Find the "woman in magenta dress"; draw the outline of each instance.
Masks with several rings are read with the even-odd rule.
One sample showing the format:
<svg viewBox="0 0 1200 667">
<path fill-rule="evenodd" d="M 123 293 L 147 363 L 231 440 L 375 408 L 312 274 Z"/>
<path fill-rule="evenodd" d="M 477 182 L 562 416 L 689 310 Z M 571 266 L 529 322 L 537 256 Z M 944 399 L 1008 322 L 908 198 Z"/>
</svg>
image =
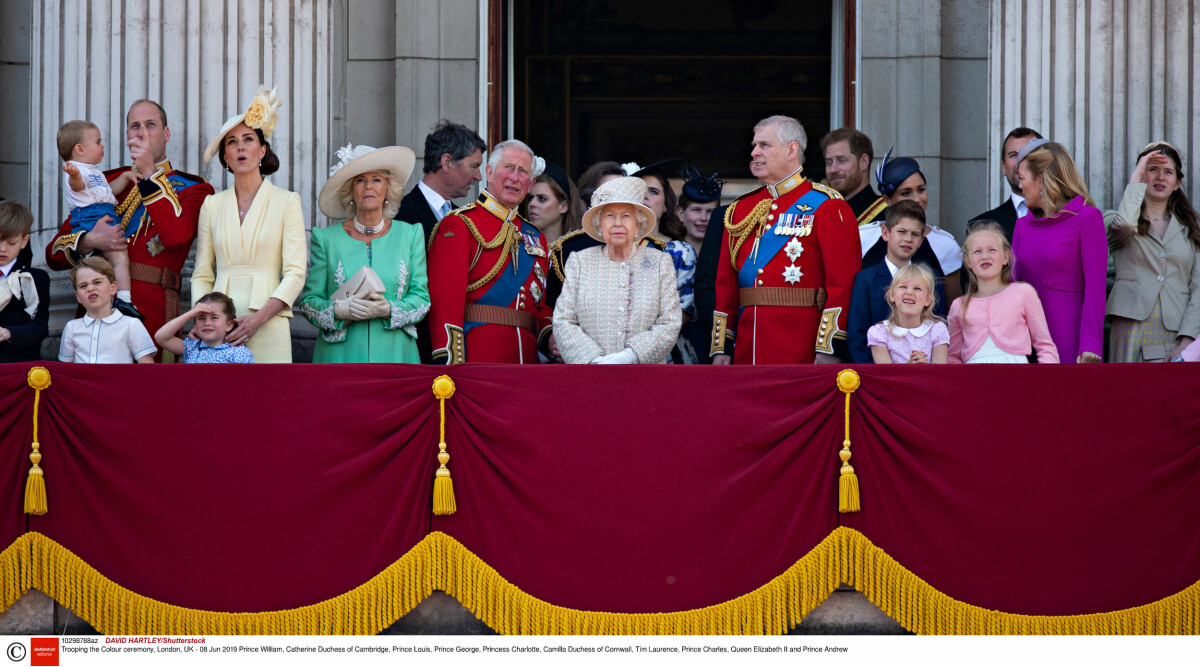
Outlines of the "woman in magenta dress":
<svg viewBox="0 0 1200 667">
<path fill-rule="evenodd" d="M 1014 258 L 1012 277 L 1034 287 L 1043 306 L 1051 335 L 1062 363 L 1094 363 L 1102 360 L 1106 278 L 1108 250 L 1102 213 L 1095 206 L 1069 154 L 1061 144 L 1035 138 L 1018 154 L 1018 176 L 1030 213 L 1017 220 L 1012 243 Z"/>
</svg>

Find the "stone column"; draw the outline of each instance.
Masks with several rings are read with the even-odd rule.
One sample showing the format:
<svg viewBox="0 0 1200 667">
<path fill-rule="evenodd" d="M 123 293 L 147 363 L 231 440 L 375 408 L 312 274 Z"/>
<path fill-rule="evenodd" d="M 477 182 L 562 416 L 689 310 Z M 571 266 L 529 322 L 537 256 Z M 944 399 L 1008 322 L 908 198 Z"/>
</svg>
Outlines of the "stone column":
<svg viewBox="0 0 1200 667">
<path fill-rule="evenodd" d="M 105 168 L 128 162 L 124 141 L 124 115 L 131 102 L 146 97 L 159 101 L 167 111 L 171 135 L 167 154 L 176 168 L 207 177 L 219 191 L 232 183 L 216 161 L 206 167 L 200 161 L 203 149 L 227 117 L 245 109 L 259 82 L 276 86 L 285 106 L 271 142 L 281 159 L 281 170 L 271 177 L 273 183 L 301 193 L 309 225 L 316 218 L 315 197 L 327 175 L 337 104 L 331 79 L 344 71 L 344 60 L 335 57 L 334 14 L 345 11 L 342 2 L 299 0 L 228 0 L 224 2 L 189 0 L 47 0 L 34 4 L 32 20 L 32 127 L 28 134 L 33 164 L 30 173 L 31 204 L 40 230 L 51 234 L 66 214 L 55 134 L 65 120 L 86 119 L 98 124 L 108 149 Z"/>
<path fill-rule="evenodd" d="M 893 155 L 917 158 L 929 185 L 928 221 L 961 237 L 967 219 L 992 207 L 986 201 L 987 103 L 987 0 L 866 0 L 858 3 L 859 23 L 857 42 L 861 55 L 857 101 L 862 131 L 871 137 L 878 161 L 891 146 L 895 147 Z"/>
<path fill-rule="evenodd" d="M 1195 39 L 1200 27 L 1200 4 L 1194 0 L 1055 2 L 1047 0 L 995 0 L 990 8 L 989 89 L 989 193 L 993 206 L 1009 193 L 999 174 L 999 143 L 1007 131 L 1022 124 L 1033 128 L 1069 149 L 1099 209 L 1115 207 L 1133 168 L 1137 152 L 1148 142 L 1164 139 L 1181 149 L 1185 175 L 1193 174 L 1192 162 L 1200 152 L 1200 116 L 1195 113 L 1200 56 Z M 1193 176 L 1182 183 L 1193 200 L 1200 195 Z"/>
</svg>

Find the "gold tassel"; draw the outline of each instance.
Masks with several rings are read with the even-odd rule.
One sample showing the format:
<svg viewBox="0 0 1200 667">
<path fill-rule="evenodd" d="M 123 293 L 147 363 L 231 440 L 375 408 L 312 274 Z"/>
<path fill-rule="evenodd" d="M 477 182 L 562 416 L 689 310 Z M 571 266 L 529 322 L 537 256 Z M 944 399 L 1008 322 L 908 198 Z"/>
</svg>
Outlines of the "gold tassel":
<svg viewBox="0 0 1200 667">
<path fill-rule="evenodd" d="M 45 483 L 44 473 L 39 464 L 42 458 L 38 436 L 38 427 L 40 396 L 41 391 L 49 387 L 51 383 L 51 377 L 49 372 L 45 367 L 37 366 L 30 369 L 27 376 L 27 384 L 35 390 L 35 397 L 33 415 L 32 451 L 29 457 L 32 464 L 28 474 L 25 490 L 24 507 L 24 513 L 39 516 L 45 515 L 48 511 L 47 493 Z"/>
<path fill-rule="evenodd" d="M 451 476 L 447 464 L 450 458 L 445 441 L 445 400 L 453 396 L 455 391 L 455 384 L 449 376 L 443 375 L 435 378 L 432 389 L 434 394 L 440 403 L 440 430 L 439 451 L 437 458 L 440 464 L 435 477 L 433 496 L 433 514 L 439 516 L 453 515 L 456 511 L 456 504 Z"/>
<path fill-rule="evenodd" d="M 850 424 L 850 410 L 851 394 L 860 387 L 860 378 L 856 371 L 849 369 L 844 369 L 837 374 L 837 388 L 845 393 L 845 407 L 844 414 L 845 436 L 843 447 L 839 453 L 839 457 L 842 462 L 839 480 L 839 512 L 844 513 L 856 512 L 861 510 L 859 483 L 853 467 L 848 463 L 851 457 Z"/>
</svg>

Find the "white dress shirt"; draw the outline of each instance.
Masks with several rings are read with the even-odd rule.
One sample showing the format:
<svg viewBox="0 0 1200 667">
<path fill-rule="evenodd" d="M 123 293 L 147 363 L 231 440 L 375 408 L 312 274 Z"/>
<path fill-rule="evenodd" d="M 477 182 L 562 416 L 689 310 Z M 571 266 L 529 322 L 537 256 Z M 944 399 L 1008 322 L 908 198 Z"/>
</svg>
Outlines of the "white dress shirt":
<svg viewBox="0 0 1200 667">
<path fill-rule="evenodd" d="M 443 217 L 443 205 L 450 202 L 428 186 L 422 180 L 418 184 L 418 188 L 425 198 L 431 209 L 439 220 Z"/>
<path fill-rule="evenodd" d="M 87 363 L 132 363 L 145 356 L 155 354 L 157 347 L 141 322 L 134 318 L 125 316 L 117 310 L 110 315 L 99 320 L 86 315 L 81 318 L 69 321 L 63 329 L 58 360 L 64 362 Z"/>
</svg>

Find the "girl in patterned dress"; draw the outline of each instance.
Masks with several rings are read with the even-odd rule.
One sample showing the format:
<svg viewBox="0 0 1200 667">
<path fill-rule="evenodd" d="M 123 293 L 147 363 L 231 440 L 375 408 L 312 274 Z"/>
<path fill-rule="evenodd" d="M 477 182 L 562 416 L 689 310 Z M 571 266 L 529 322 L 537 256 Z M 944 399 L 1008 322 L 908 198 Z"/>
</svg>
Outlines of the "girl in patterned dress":
<svg viewBox="0 0 1200 667">
<path fill-rule="evenodd" d="M 236 307 L 231 298 L 220 292 L 212 292 L 201 297 L 192 309 L 167 323 L 155 333 L 155 339 L 162 348 L 181 358 L 183 363 L 254 363 L 254 355 L 248 347 L 230 345 L 224 338 L 235 327 Z M 190 337 L 182 339 L 175 337 L 186 322 L 192 318 L 196 320 Z"/>
<path fill-rule="evenodd" d="M 933 272 L 923 264 L 914 263 L 898 268 L 885 297 L 891 307 L 891 313 L 887 320 L 877 323 L 868 330 L 867 337 L 874 362 L 878 364 L 891 363 L 947 363 L 949 338 L 949 332 L 944 321 L 932 313 L 936 303 Z"/>
</svg>

